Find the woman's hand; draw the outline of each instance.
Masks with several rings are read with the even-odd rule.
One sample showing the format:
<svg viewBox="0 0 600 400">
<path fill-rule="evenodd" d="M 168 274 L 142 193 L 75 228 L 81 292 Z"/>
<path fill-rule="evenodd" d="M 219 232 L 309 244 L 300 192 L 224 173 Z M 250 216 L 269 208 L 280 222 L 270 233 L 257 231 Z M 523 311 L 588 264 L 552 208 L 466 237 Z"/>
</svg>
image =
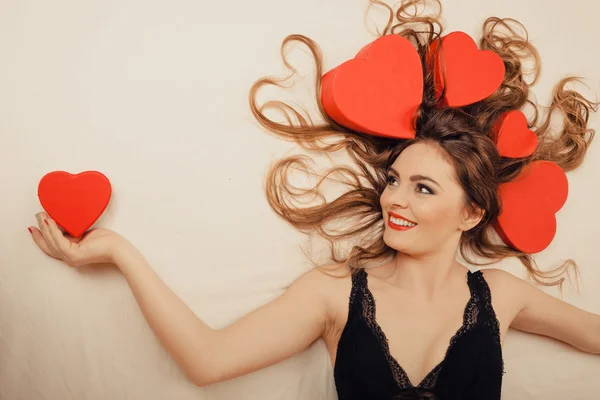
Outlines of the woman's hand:
<svg viewBox="0 0 600 400">
<path fill-rule="evenodd" d="M 94 229 L 87 232 L 80 238 L 74 238 L 63 233 L 55 222 L 45 213 L 41 212 L 36 214 L 39 227 L 28 227 L 32 234 L 33 239 L 43 252 L 54 258 L 62 260 L 68 265 L 74 267 L 79 267 L 96 263 L 115 263 L 115 255 L 118 250 L 129 243 L 124 237 L 113 231 L 105 229 Z"/>
</svg>

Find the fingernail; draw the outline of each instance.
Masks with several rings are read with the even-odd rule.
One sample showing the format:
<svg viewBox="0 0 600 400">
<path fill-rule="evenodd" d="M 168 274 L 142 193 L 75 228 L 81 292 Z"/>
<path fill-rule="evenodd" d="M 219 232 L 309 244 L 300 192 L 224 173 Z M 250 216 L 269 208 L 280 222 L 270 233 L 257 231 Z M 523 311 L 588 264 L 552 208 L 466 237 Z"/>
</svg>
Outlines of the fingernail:
<svg viewBox="0 0 600 400">
<path fill-rule="evenodd" d="M 31 234 L 32 234 L 32 232 L 31 228 L 28 227 L 27 229 L 28 229 Z"/>
</svg>

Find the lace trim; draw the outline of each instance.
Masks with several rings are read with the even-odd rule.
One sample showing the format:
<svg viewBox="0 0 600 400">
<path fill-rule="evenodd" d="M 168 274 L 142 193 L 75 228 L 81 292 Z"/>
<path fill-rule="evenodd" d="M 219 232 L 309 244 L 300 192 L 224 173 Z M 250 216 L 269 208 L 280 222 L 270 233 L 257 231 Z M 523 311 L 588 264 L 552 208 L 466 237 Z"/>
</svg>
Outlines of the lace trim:
<svg viewBox="0 0 600 400">
<path fill-rule="evenodd" d="M 367 272 L 361 269 L 358 288 L 362 296 L 363 316 L 367 324 L 378 338 L 395 380 L 400 388 L 411 388 L 432 389 L 435 385 L 440 372 L 449 353 L 456 341 L 476 324 L 479 316 L 477 291 L 474 289 L 471 278 L 472 274 L 468 271 L 468 284 L 471 296 L 465 307 L 463 314 L 463 322 L 461 326 L 452 337 L 443 359 L 427 374 L 417 386 L 413 385 L 408 376 L 397 360 L 390 353 L 388 339 L 376 320 L 376 310 L 374 297 L 368 288 Z"/>
<path fill-rule="evenodd" d="M 364 291 L 360 289 L 365 286 L 364 279 L 366 278 L 362 275 L 366 275 L 365 271 L 363 269 L 359 270 L 350 277 L 352 282 L 350 295 L 349 300 L 349 310 L 348 321 L 356 313 L 357 307 L 357 301 L 358 303 L 357 297 Z"/>
<path fill-rule="evenodd" d="M 493 334 L 495 339 L 495 344 L 499 350 L 501 356 L 502 370 L 503 376 L 506 372 L 504 366 L 504 360 L 502 354 L 500 328 L 500 324 L 492 304 L 492 300 L 491 291 L 488 284 L 480 269 L 474 274 L 480 285 L 483 298 L 483 306 L 489 317 L 484 320 L 484 323 L 489 327 Z"/>
</svg>

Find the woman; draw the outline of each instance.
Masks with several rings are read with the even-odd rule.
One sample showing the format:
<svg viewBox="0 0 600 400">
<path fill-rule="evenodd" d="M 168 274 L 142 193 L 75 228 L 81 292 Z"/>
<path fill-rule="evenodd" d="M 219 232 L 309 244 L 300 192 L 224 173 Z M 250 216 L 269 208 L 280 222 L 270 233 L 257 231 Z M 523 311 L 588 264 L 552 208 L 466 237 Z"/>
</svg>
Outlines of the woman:
<svg viewBox="0 0 600 400">
<path fill-rule="evenodd" d="M 296 116 L 300 125 L 282 124 L 269 120 L 255 102 L 256 91 L 265 84 L 279 84 L 272 77 L 259 80 L 251 90 L 250 105 L 259 122 L 269 130 L 313 150 L 330 151 L 346 149 L 360 170 L 360 174 L 347 167 L 335 167 L 326 174 L 340 173 L 351 190 L 331 202 L 298 209 L 287 200 L 319 193 L 319 185 L 300 193 L 286 181 L 290 167 L 308 168 L 301 157 L 290 157 L 275 163 L 267 178 L 267 193 L 272 209 L 300 230 L 317 232 L 332 243 L 332 264 L 320 266 L 302 276 L 281 296 L 222 329 L 215 331 L 198 318 L 159 278 L 134 246 L 125 237 L 106 229 L 93 229 L 80 240 L 64 236 L 56 223 L 44 213 L 37 213 L 38 227 L 29 227 L 36 244 L 46 253 L 75 267 L 98 263 L 114 263 L 123 274 L 151 328 L 194 384 L 205 385 L 230 379 L 279 362 L 304 349 L 321 337 L 328 346 L 340 399 L 499 399 L 503 372 L 502 343 L 509 327 L 555 338 L 586 352 L 600 354 L 600 316 L 584 311 L 548 295 L 532 285 L 496 268 L 471 272 L 454 258 L 457 250 L 468 260 L 468 251 L 495 261 L 516 255 L 539 284 L 560 284 L 564 278 L 548 281 L 576 265 L 571 260 L 553 272 L 539 271 L 530 254 L 495 242 L 487 235 L 501 211 L 498 186 L 510 181 L 534 160 L 551 160 L 567 172 L 581 164 L 594 132 L 586 127 L 588 115 L 597 105 L 565 87 L 568 78 L 558 84 L 548 117 L 536 130 L 539 146 L 531 156 L 515 159 L 502 158 L 490 134 L 494 121 L 504 112 L 526 106 L 529 86 L 521 70 L 521 58 L 531 57 L 538 62 L 536 50 L 511 29 L 510 20 L 487 19 L 481 46 L 499 54 L 507 71 L 500 89 L 484 100 L 461 108 L 438 107 L 433 74 L 425 53 L 442 29 L 437 16 L 408 15 L 419 1 L 404 3 L 395 15 L 400 22 L 390 30 L 391 21 L 382 34 L 402 28 L 399 34 L 415 42 L 425 72 L 423 101 L 415 115 L 416 139 L 394 140 L 364 135 L 335 123 L 324 111 L 318 95 L 317 100 L 325 125 L 312 125 L 302 114 L 281 103 L 269 103 Z M 310 48 L 317 62 L 317 89 L 321 88 L 322 63 L 318 47 L 308 38 L 296 35 L 283 41 L 300 40 Z M 548 134 L 552 110 L 562 111 L 566 117 L 562 132 L 554 139 Z M 333 243 L 361 236 L 349 255 L 338 256 Z M 333 230 L 326 225 L 343 217 L 346 224 Z M 420 30 L 407 28 L 410 23 L 422 23 Z M 497 32 L 508 27 L 509 35 Z"/>
</svg>

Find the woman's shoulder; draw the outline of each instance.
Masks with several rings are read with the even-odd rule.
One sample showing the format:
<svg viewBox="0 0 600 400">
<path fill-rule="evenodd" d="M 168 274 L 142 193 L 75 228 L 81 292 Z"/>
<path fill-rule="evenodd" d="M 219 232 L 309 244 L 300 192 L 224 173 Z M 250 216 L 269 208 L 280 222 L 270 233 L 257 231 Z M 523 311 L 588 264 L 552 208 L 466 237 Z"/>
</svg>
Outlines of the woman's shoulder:
<svg viewBox="0 0 600 400">
<path fill-rule="evenodd" d="M 513 298 L 518 296 L 518 289 L 527 284 L 525 281 L 509 272 L 498 268 L 487 268 L 478 270 L 480 271 L 489 287 L 492 294 L 498 297 L 503 297 L 508 296 Z"/>
<path fill-rule="evenodd" d="M 318 266 L 309 271 L 305 274 L 306 278 L 310 280 L 313 284 L 318 286 L 321 290 L 329 294 L 335 294 L 336 291 L 351 286 L 352 272 L 351 268 L 345 263 L 332 263 L 324 265 Z"/>
<path fill-rule="evenodd" d="M 315 268 L 315 270 L 326 276 L 334 279 L 334 280 L 342 278 L 350 278 L 352 271 L 347 262 L 340 263 L 332 263 L 323 265 Z"/>
<path fill-rule="evenodd" d="M 505 323 L 509 325 L 519 312 L 523 309 L 525 302 L 524 294 L 527 293 L 527 289 L 531 284 L 519 277 L 505 270 L 496 268 L 486 268 L 480 270 L 490 289 L 491 297 L 494 309 L 502 316 Z"/>
<path fill-rule="evenodd" d="M 338 314 L 341 308 L 347 308 L 348 301 L 352 286 L 352 269 L 345 263 L 332 263 L 316 267 L 305 274 L 305 278 L 311 282 L 327 302 L 329 307 L 333 314 Z"/>
<path fill-rule="evenodd" d="M 490 288 L 494 287 L 498 290 L 510 292 L 514 291 L 515 287 L 527 284 L 524 280 L 509 272 L 502 269 L 496 268 L 486 268 L 479 270 L 490 287 Z"/>
<path fill-rule="evenodd" d="M 351 280 L 352 272 L 346 263 L 333 263 L 324 265 L 317 266 L 307 271 L 298 278 L 294 283 L 294 285 L 303 287 L 316 294 L 322 295 L 328 298 L 333 295 L 335 300 L 336 293 L 340 290 L 351 287 Z"/>
</svg>

